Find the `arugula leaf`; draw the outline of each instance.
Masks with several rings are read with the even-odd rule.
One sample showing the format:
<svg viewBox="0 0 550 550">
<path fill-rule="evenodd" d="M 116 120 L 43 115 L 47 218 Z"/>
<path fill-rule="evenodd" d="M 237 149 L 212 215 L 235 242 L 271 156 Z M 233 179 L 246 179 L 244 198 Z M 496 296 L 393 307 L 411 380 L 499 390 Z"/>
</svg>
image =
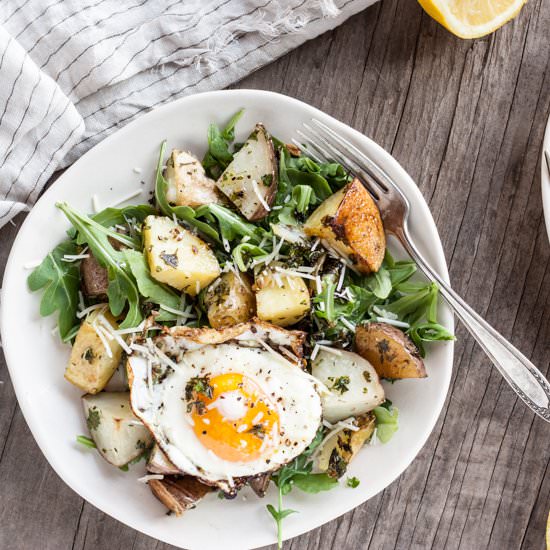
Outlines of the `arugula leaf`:
<svg viewBox="0 0 550 550">
<path fill-rule="evenodd" d="M 249 262 L 253 258 L 264 256 L 268 253 L 265 250 L 253 244 L 249 243 L 242 243 L 233 248 L 232 252 L 232 256 L 236 264 L 240 271 L 245 272 L 247 271 Z"/>
<path fill-rule="evenodd" d="M 140 252 L 131 250 L 125 250 L 124 255 L 128 265 L 136 281 L 140 294 L 152 302 L 169 307 L 173 309 L 178 309 L 180 305 L 180 296 L 167 287 L 161 284 L 152 277 L 144 255 Z"/>
<path fill-rule="evenodd" d="M 409 329 L 408 334 L 418 348 L 423 358 L 425 355 L 425 350 L 423 342 L 432 341 L 449 341 L 455 339 L 454 335 L 449 332 L 445 327 L 437 323 L 429 322 L 419 323 L 414 325 Z"/>
<path fill-rule="evenodd" d="M 80 444 L 86 447 L 91 448 L 96 448 L 96 445 L 94 441 L 90 438 L 86 436 L 82 435 L 78 435 L 77 437 L 76 435 L 76 441 Z"/>
<path fill-rule="evenodd" d="M 397 408 L 390 405 L 390 409 L 383 406 L 374 407 L 373 411 L 376 417 L 376 435 L 381 443 L 387 443 L 398 429 L 398 414 L 399 412 Z"/>
<path fill-rule="evenodd" d="M 233 160 L 233 154 L 229 149 L 235 138 L 234 128 L 244 112 L 243 108 L 233 115 L 223 130 L 221 130 L 214 124 L 210 124 L 208 129 L 207 136 L 208 144 L 209 148 L 203 159 L 202 163 L 208 176 L 216 180 Z"/>
<path fill-rule="evenodd" d="M 199 207 L 196 212 L 197 217 L 212 215 L 217 220 L 220 230 L 221 238 L 231 242 L 238 238 L 244 237 L 248 237 L 253 244 L 258 244 L 267 233 L 263 228 L 248 222 L 237 213 L 223 206 L 216 204 L 212 204 Z"/>
<path fill-rule="evenodd" d="M 139 325 L 142 319 L 140 308 L 140 295 L 135 282 L 125 262 L 124 252 L 115 250 L 108 240 L 109 231 L 85 215 L 80 213 L 63 201 L 55 204 L 66 216 L 78 232 L 79 240 L 87 243 L 90 249 L 100 264 L 108 269 L 109 285 L 107 294 L 109 299 L 109 307 L 113 315 L 117 316 L 122 313 L 126 303 L 128 304 L 128 311 L 124 321 L 120 324 L 120 328 L 129 328 Z"/>
<path fill-rule="evenodd" d="M 44 290 L 40 305 L 40 314 L 47 317 L 58 310 L 58 324 L 60 336 L 63 341 L 69 341 L 74 333 L 74 328 L 79 326 L 76 314 L 78 307 L 78 294 L 80 279 L 79 265 L 74 262 L 63 262 L 63 256 L 78 254 L 78 249 L 75 243 L 66 240 L 53 249 L 42 262 L 28 277 L 27 282 L 31 291 Z"/>
<path fill-rule="evenodd" d="M 315 494 L 319 492 L 329 490 L 333 488 L 338 484 L 337 480 L 329 476 L 325 473 L 310 473 L 306 474 L 297 474 L 292 481 L 294 486 L 305 492 L 312 494 Z"/>
<path fill-rule="evenodd" d="M 309 459 L 316 449 L 322 442 L 324 434 L 324 430 L 322 425 L 318 430 L 314 438 L 304 452 L 272 475 L 272 480 L 278 488 L 278 507 L 277 511 L 272 505 L 267 505 L 268 510 L 274 518 L 277 524 L 278 540 L 278 549 L 282 548 L 282 519 L 295 511 L 293 510 L 288 511 L 282 509 L 282 497 L 290 492 L 294 485 L 306 493 L 316 493 L 334 488 L 339 482 L 323 473 L 319 474 L 311 472 L 313 465 L 313 461 Z"/>
<path fill-rule="evenodd" d="M 92 219 L 103 226 L 109 228 L 115 225 L 130 225 L 130 220 L 134 220 L 138 223 L 142 223 L 147 216 L 155 214 L 156 210 L 152 206 L 143 204 L 145 205 L 132 205 L 119 209 L 117 208 L 109 207 L 92 216 Z"/>
</svg>

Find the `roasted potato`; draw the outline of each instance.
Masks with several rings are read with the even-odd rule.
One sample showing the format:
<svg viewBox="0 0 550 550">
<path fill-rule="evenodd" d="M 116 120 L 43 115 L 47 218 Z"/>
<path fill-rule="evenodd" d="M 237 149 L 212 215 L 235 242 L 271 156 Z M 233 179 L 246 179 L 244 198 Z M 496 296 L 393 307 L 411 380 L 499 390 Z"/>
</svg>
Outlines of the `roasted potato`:
<svg viewBox="0 0 550 550">
<path fill-rule="evenodd" d="M 93 254 L 89 253 L 87 258 L 84 258 L 81 262 L 80 266 L 82 289 L 85 295 L 91 298 L 101 298 L 106 297 L 109 283 L 107 269 L 100 265 L 98 261 Z"/>
<path fill-rule="evenodd" d="M 146 253 L 152 277 L 192 296 L 197 294 L 220 274 L 220 267 L 214 254 L 207 244 L 191 232 L 177 224 L 171 218 L 160 216 L 148 216 L 145 220 L 143 227 L 144 248 Z"/>
<path fill-rule="evenodd" d="M 156 443 L 152 449 L 147 461 L 147 471 L 156 474 L 173 475 L 181 473 L 179 469 L 170 461 L 166 455 Z"/>
<path fill-rule="evenodd" d="M 358 353 L 372 364 L 380 377 L 392 379 L 417 378 L 422 378 L 427 376 L 424 363 L 417 348 L 407 335 L 397 328 L 389 324 L 376 322 L 356 327 L 355 346 Z"/>
<path fill-rule="evenodd" d="M 251 221 L 262 219 L 267 215 L 277 192 L 277 164 L 274 149 L 271 138 L 262 124 L 257 124 L 255 128 L 243 146 L 234 156 L 233 160 L 221 175 L 216 183 L 218 188 L 240 211 L 244 217 Z"/>
<path fill-rule="evenodd" d="M 198 501 L 202 499 L 212 488 L 203 484 L 194 477 L 190 476 L 165 476 L 162 480 L 154 479 L 148 481 L 148 484 L 154 496 L 159 500 L 172 512 L 177 516 L 181 516 L 187 510 L 194 507 Z"/>
<path fill-rule="evenodd" d="M 376 418 L 372 412 L 355 417 L 354 423 L 359 429 L 355 431 L 348 428 L 345 428 L 335 434 L 325 442 L 317 458 L 317 466 L 320 471 L 325 472 L 330 476 L 336 478 L 340 478 L 346 471 L 348 466 L 358 452 L 363 446 L 373 435 L 376 425 Z"/>
<path fill-rule="evenodd" d="M 265 474 L 261 474 L 248 480 L 249 485 L 258 497 L 263 498 L 268 490 L 271 479 L 271 473 L 267 473 Z"/>
<path fill-rule="evenodd" d="M 195 157 L 187 152 L 174 149 L 166 165 L 164 176 L 168 184 L 167 193 L 167 198 L 169 202 L 180 206 L 189 206 L 194 208 L 204 205 L 221 202 L 221 198 L 216 185 L 215 181 L 207 177 L 204 169 L 200 161 Z"/>
<path fill-rule="evenodd" d="M 69 362 L 64 375 L 69 382 L 86 392 L 92 394 L 98 393 L 105 387 L 120 363 L 122 354 L 122 349 L 115 339 L 106 342 L 111 352 L 110 357 L 104 344 L 92 323 L 97 313 L 97 309 L 81 325 L 72 348 Z M 103 312 L 104 319 L 115 329 L 119 327 L 109 312 Z"/>
<path fill-rule="evenodd" d="M 263 270 L 256 278 L 253 288 L 256 295 L 256 302 L 257 316 L 262 320 L 284 327 L 295 324 L 304 317 L 310 309 L 310 297 L 307 285 L 301 277 L 278 272 L 275 266 Z"/>
<path fill-rule="evenodd" d="M 348 258 L 357 270 L 363 273 L 369 273 L 378 271 L 384 258 L 386 246 L 385 234 L 379 210 L 374 201 L 359 179 L 355 178 L 352 182 L 328 198 L 313 212 L 304 225 L 304 230 L 307 235 L 321 238 L 329 246 L 333 248 L 339 253 Z"/>
<path fill-rule="evenodd" d="M 355 353 L 341 350 L 328 351 L 321 349 L 312 362 L 312 375 L 323 383 L 331 393 L 321 395 L 323 417 L 330 422 L 334 422 L 371 411 L 385 400 L 385 394 L 377 373 L 373 366 L 361 356 Z"/>
<path fill-rule="evenodd" d="M 204 301 L 207 311 L 208 320 L 213 328 L 223 328 L 235 325 L 249 320 L 255 315 L 255 297 L 250 284 L 245 274 L 236 274 L 231 271 L 223 274 L 210 285 L 206 291 Z"/>
<path fill-rule="evenodd" d="M 149 431 L 134 415 L 130 406 L 129 392 L 103 392 L 96 395 L 85 395 L 82 399 L 87 426 L 99 452 L 108 462 L 118 467 L 123 466 L 139 456 L 152 445 L 153 440 Z"/>
</svg>

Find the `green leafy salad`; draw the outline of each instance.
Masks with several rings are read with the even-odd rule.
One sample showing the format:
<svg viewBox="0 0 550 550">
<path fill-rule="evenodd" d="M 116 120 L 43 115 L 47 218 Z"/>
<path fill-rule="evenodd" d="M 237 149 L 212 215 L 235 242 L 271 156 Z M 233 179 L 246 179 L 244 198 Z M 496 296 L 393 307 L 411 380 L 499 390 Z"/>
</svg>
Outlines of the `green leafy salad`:
<svg viewBox="0 0 550 550">
<path fill-rule="evenodd" d="M 208 149 L 202 161 L 189 152 L 161 145 L 151 203 L 84 213 L 64 202 L 56 204 L 71 224 L 66 239 L 53 249 L 27 279 L 30 290 L 41 291 L 40 314 L 57 314 L 59 337 L 72 347 L 64 378 L 85 393 L 82 402 L 88 435 L 79 435 L 76 440 L 122 470 L 144 458 L 147 472 L 142 479 L 171 513 L 181 515 L 214 489 L 222 499 L 231 499 L 247 485 L 261 498 L 274 483 L 278 499 L 266 507 L 276 523 L 281 548 L 283 519 L 297 511 L 284 508 L 283 497 L 294 489 L 313 494 L 339 487 L 354 489 L 364 482 L 349 473 L 351 461 L 359 454 L 368 461 L 368 445 L 388 442 L 398 429 L 398 410 L 385 395 L 392 383 L 405 378 L 426 378 L 426 343 L 454 338 L 437 320 L 438 286 L 415 279 L 416 265 L 410 260 L 395 260 L 388 251 L 381 212 L 361 182 L 336 163 L 317 163 L 306 150 L 273 138 L 262 124 L 256 124 L 244 142 L 235 143 L 235 127 L 244 112 L 237 112 L 222 130 L 212 123 L 207 131 Z"/>
</svg>

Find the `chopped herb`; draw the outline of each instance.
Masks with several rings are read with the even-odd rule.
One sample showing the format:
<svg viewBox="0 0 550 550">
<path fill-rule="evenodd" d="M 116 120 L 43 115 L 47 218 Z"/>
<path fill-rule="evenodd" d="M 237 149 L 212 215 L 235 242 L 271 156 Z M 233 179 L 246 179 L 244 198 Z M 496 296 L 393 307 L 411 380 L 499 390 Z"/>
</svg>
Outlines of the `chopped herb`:
<svg viewBox="0 0 550 550">
<path fill-rule="evenodd" d="M 330 389 L 339 392 L 342 394 L 349 391 L 350 380 L 349 376 L 341 376 L 337 378 L 333 377 L 328 377 L 328 380 L 333 383 Z"/>
<path fill-rule="evenodd" d="M 260 424 L 256 424 L 246 432 L 250 433 L 261 439 L 264 439 L 265 435 L 265 430 L 264 426 Z"/>
<path fill-rule="evenodd" d="M 360 482 L 360 481 L 358 478 L 354 477 L 348 477 L 346 482 L 346 486 L 351 488 L 355 488 L 359 486 Z"/>
<path fill-rule="evenodd" d="M 178 257 L 176 253 L 172 254 L 169 254 L 165 252 L 158 254 L 165 264 L 176 269 L 177 269 L 178 265 Z"/>
<path fill-rule="evenodd" d="M 94 406 L 89 409 L 87 420 L 86 420 L 89 431 L 95 430 L 98 428 L 101 422 L 100 411 Z"/>
<path fill-rule="evenodd" d="M 192 377 L 187 383 L 185 389 L 185 397 L 188 401 L 194 398 L 194 396 L 198 396 L 202 395 L 210 399 L 212 398 L 213 394 L 213 388 L 210 384 L 210 380 L 208 375 L 201 377 Z"/>
</svg>

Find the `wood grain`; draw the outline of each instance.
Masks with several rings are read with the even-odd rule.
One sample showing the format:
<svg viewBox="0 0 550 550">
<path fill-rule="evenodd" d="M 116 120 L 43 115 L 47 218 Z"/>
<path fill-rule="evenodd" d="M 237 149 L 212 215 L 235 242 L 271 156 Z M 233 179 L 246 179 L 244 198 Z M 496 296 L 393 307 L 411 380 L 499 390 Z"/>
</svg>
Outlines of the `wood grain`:
<svg viewBox="0 0 550 550">
<path fill-rule="evenodd" d="M 308 43 L 241 82 L 237 87 L 275 90 L 309 102 L 367 134 L 392 153 L 410 173 L 429 202 L 441 236 L 450 269 L 452 283 L 459 293 L 548 374 L 550 353 L 550 249 L 544 225 L 540 193 L 540 152 L 545 123 L 550 111 L 550 2 L 531 0 L 516 20 L 488 38 L 463 42 L 443 30 L 409 0 L 384 0 L 332 31 Z M 458 327 L 454 374 L 445 408 L 429 441 L 408 470 L 381 494 L 344 516 L 286 544 L 292 550 L 333 549 L 524 549 L 544 549 L 544 529 L 550 505 L 549 426 L 522 405 L 462 327 Z M 0 549 L 165 549 L 172 548 L 131 530 L 82 501 L 52 471 L 38 449 L 18 409 L 5 365 L 0 359 L 0 503 Z M 9 226 L 0 233 L 0 266 L 4 265 L 17 228 Z"/>
</svg>

